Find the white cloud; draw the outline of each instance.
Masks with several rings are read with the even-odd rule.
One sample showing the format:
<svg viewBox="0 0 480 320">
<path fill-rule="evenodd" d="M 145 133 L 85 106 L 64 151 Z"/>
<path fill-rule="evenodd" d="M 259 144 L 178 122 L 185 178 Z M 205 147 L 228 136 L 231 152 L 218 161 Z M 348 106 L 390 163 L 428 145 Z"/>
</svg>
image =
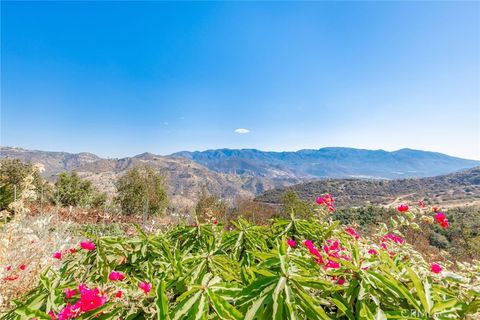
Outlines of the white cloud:
<svg viewBox="0 0 480 320">
<path fill-rule="evenodd" d="M 240 134 L 245 134 L 250 132 L 250 130 L 243 128 L 237 128 L 239 129 L 235 129 L 234 132 Z"/>
</svg>

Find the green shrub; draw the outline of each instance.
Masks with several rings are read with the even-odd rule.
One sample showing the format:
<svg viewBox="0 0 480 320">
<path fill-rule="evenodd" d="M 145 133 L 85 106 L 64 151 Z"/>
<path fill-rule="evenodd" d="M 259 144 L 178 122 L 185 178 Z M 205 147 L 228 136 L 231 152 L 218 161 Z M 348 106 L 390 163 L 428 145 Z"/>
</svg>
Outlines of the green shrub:
<svg viewBox="0 0 480 320">
<path fill-rule="evenodd" d="M 445 249 L 449 247 L 450 243 L 447 238 L 444 235 L 434 232 L 430 235 L 429 241 L 430 245 L 434 246 L 441 249 Z"/>
<path fill-rule="evenodd" d="M 75 172 L 70 173 L 64 172 L 59 174 L 58 178 L 55 184 L 55 200 L 59 205 L 63 206 L 86 207 L 94 208 L 102 206 L 106 200 L 106 194 L 98 192 L 96 188 L 95 189 L 90 181 L 81 179 L 79 175 Z"/>
<path fill-rule="evenodd" d="M 320 224 L 317 219 L 299 219 L 293 214 L 287 219 L 275 219 L 270 227 L 253 225 L 242 219 L 232 223 L 234 229 L 227 231 L 220 225 L 209 223 L 190 226 L 179 226 L 154 234 L 146 234 L 138 228 L 138 235 L 126 237 L 112 236 L 93 237 L 87 247 L 91 251 L 81 250 L 75 254 L 65 253 L 58 267 L 46 270 L 37 287 L 17 302 L 15 307 L 2 318 L 7 320 L 36 318 L 49 319 L 48 312 L 57 313 L 72 309 L 77 319 L 281 319 L 479 319 L 479 265 L 463 264 L 463 271 L 451 272 L 447 262 L 441 262 L 443 270 L 427 261 L 408 244 L 399 238 L 398 230 L 382 225 L 378 228 L 379 237 L 367 237 L 340 226 L 338 222 L 329 222 L 329 215 L 319 211 L 323 218 Z M 67 289 L 72 296 L 67 298 L 65 294 Z"/>
<path fill-rule="evenodd" d="M 129 215 L 146 213 L 150 215 L 162 215 L 168 206 L 169 202 L 165 184 L 165 178 L 162 174 L 155 172 L 155 170 L 149 167 L 135 167 L 129 171 L 118 180 L 116 186 L 118 195 L 116 200 L 121 207 L 123 213 Z"/>
</svg>

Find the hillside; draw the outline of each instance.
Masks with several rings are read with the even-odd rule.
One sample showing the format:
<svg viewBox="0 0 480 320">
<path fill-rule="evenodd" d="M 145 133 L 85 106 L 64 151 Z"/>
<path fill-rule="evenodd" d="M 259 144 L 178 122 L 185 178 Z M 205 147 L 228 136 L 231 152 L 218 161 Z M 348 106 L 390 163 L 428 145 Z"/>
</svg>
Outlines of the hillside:
<svg viewBox="0 0 480 320">
<path fill-rule="evenodd" d="M 254 196 L 267 192 L 258 198 L 262 201 L 278 203 L 282 189 L 267 191 L 271 189 L 284 187 L 322 177 L 332 178 L 341 177 L 375 177 L 392 176 L 387 170 L 397 170 L 398 176 L 409 174 L 425 176 L 432 172 L 459 170 L 463 166 L 470 166 L 478 162 L 455 158 L 435 153 L 403 149 L 395 152 L 376 151 L 339 148 L 326 148 L 318 150 L 303 150 L 296 152 L 265 152 L 253 149 L 239 150 L 224 149 L 190 153 L 183 152 L 168 156 L 161 156 L 150 153 L 144 153 L 136 156 L 117 159 L 105 159 L 90 153 L 73 154 L 64 152 L 51 152 L 8 147 L 1 147 L 0 158 L 16 158 L 34 163 L 42 163 L 45 167 L 44 176 L 53 182 L 57 174 L 64 171 L 75 171 L 98 187 L 112 195 L 115 191 L 114 182 L 126 171 L 138 165 L 148 165 L 166 174 L 168 182 L 169 192 L 174 204 L 181 207 L 193 205 L 201 189 L 205 187 L 212 193 L 231 200 L 238 196 Z M 387 203 L 411 193 L 413 197 L 427 196 L 436 200 L 448 201 L 476 196 L 479 192 L 475 184 L 461 179 L 467 174 L 464 172 L 441 177 L 418 179 L 406 179 L 387 181 L 380 179 L 360 180 L 356 179 L 336 180 L 331 179 L 304 183 L 294 187 L 303 198 L 311 198 L 318 193 L 329 192 L 336 194 L 340 204 Z M 471 169 L 468 177 L 479 169 Z"/>
<path fill-rule="evenodd" d="M 436 176 L 474 167 L 480 165 L 480 161 L 469 160 L 453 157 L 439 153 L 408 149 L 402 149 L 397 151 L 389 152 L 382 150 L 369 150 L 331 147 L 314 150 L 301 150 L 294 152 L 267 152 L 254 149 L 221 149 L 198 152 L 182 152 L 174 153 L 173 156 L 187 158 L 201 164 L 214 171 L 268 177 L 326 178 L 354 178 L 391 179 Z"/>
<path fill-rule="evenodd" d="M 403 201 L 416 201 L 422 199 L 433 204 L 453 205 L 467 202 L 472 203 L 480 201 L 480 166 L 475 168 L 456 173 L 434 177 L 414 179 L 386 180 L 335 179 L 328 179 L 302 183 L 289 187 L 270 190 L 259 196 L 255 200 L 270 203 L 280 203 L 283 193 L 287 190 L 294 190 L 302 199 L 313 201 L 318 194 L 329 193 L 335 195 L 337 204 L 340 207 L 351 205 L 357 206 L 367 204 L 376 204 L 385 205 Z"/>
<path fill-rule="evenodd" d="M 203 166 L 187 159 L 167 156 L 160 156 L 149 153 L 145 153 L 132 157 L 117 159 L 104 159 L 89 153 L 74 154 L 62 152 L 54 152 L 20 149 L 22 148 L 1 147 L 0 158 L 14 158 L 34 163 L 42 163 L 45 167 L 44 176 L 53 182 L 57 174 L 64 171 L 77 171 L 80 176 L 89 180 L 101 190 L 113 195 L 115 191 L 114 182 L 128 170 L 138 165 L 148 165 L 166 174 L 169 191 L 173 204 L 178 207 L 191 206 L 196 201 L 196 197 L 204 187 L 214 194 L 218 194 L 223 198 L 231 200 L 238 196 L 246 196 L 250 197 L 276 187 L 299 182 L 301 180 L 289 177 L 268 179 L 264 177 L 218 173 L 210 170 Z"/>
</svg>

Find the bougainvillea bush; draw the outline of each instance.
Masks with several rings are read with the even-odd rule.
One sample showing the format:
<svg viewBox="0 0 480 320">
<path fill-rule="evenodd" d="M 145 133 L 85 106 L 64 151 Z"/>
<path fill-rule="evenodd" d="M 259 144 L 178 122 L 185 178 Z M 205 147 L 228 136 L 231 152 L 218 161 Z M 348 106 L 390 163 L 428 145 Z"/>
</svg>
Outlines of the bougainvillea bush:
<svg viewBox="0 0 480 320">
<path fill-rule="evenodd" d="M 267 226 L 258 226 L 241 219 L 232 223 L 228 230 L 216 220 L 201 224 L 175 226 L 161 232 L 146 234 L 139 228 L 135 237 L 88 237 L 72 248 L 61 250 L 52 247 L 52 258 L 58 262 L 45 270 L 37 286 L 16 303 L 16 307 L 6 314 L 2 319 L 293 319 L 478 319 L 480 315 L 479 263 L 450 265 L 444 262 L 431 261 L 414 250 L 404 239 L 401 230 L 412 227 L 420 232 L 421 223 L 438 223 L 448 228 L 448 216 L 436 213 L 414 212 L 407 207 L 399 207 L 398 218 L 387 224 L 379 225 L 377 234 L 366 238 L 353 226 L 341 226 L 337 221 L 331 221 L 329 214 L 335 208 L 329 198 L 323 200 L 310 219 L 297 219 L 294 213 L 287 219 L 277 219 Z"/>
</svg>

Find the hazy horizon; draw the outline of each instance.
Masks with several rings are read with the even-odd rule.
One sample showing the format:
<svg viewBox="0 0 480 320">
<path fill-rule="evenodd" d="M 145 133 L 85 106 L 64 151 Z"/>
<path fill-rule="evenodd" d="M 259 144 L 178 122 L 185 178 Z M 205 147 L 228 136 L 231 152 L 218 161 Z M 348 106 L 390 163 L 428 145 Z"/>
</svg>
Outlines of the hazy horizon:
<svg viewBox="0 0 480 320">
<path fill-rule="evenodd" d="M 235 148 L 223 147 L 212 149 L 201 149 L 183 150 L 179 150 L 169 153 L 160 153 L 147 150 L 145 151 L 133 154 L 126 154 L 117 156 L 113 156 L 106 154 L 100 154 L 92 152 L 88 150 L 77 151 L 61 150 L 48 150 L 36 148 L 26 148 L 21 146 L 5 145 L 0 145 L 0 147 L 13 148 L 18 148 L 31 151 L 52 152 L 64 152 L 73 154 L 82 153 L 91 153 L 96 155 L 101 158 L 112 159 L 118 159 L 132 157 L 140 155 L 146 153 L 150 153 L 155 155 L 164 156 L 169 156 L 179 152 L 202 152 L 214 150 L 255 150 L 263 152 L 274 152 L 278 153 L 285 152 L 296 152 L 306 150 L 318 150 L 330 148 L 353 149 L 359 150 L 376 151 L 394 152 L 399 151 L 406 149 L 417 151 L 438 153 L 453 157 L 460 158 L 468 160 L 476 160 L 480 161 L 480 159 L 466 158 L 440 152 L 428 150 L 414 149 L 407 147 L 393 150 L 377 149 L 373 149 L 359 148 L 347 146 L 327 146 L 316 148 L 293 149 L 291 150 L 269 150 L 254 148 Z"/>
<path fill-rule="evenodd" d="M 148 152 L 165 155 L 176 152 L 226 148 L 234 149 L 251 148 L 269 151 L 291 151 L 332 146 L 391 151 L 407 148 L 437 152 L 468 159 L 480 160 L 480 3 L 476 2 L 222 2 L 9 2 L 1 1 L 1 144 L 45 151 L 90 152 L 103 157 L 117 158 Z"/>
</svg>

